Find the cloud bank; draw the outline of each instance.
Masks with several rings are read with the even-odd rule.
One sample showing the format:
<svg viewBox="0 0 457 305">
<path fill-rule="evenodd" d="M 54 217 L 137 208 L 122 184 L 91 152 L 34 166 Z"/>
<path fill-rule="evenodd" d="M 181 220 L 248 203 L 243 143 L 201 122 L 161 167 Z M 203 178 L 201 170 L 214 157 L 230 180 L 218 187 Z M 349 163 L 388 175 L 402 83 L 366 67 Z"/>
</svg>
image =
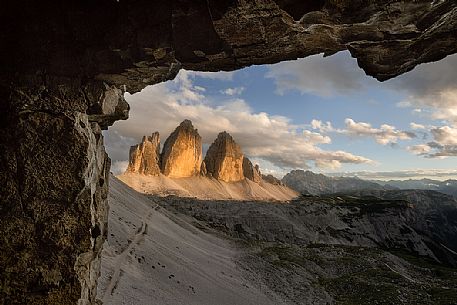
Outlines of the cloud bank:
<svg viewBox="0 0 457 305">
<path fill-rule="evenodd" d="M 406 170 L 383 172 L 367 171 L 336 173 L 326 174 L 332 176 L 358 177 L 362 179 L 371 180 L 396 180 L 417 179 L 421 179 L 426 178 L 440 180 L 457 179 L 457 170 L 447 169 L 414 169 L 410 170 Z"/>
<path fill-rule="evenodd" d="M 193 81 L 195 77 L 201 77 L 200 73 L 196 73 L 182 70 L 174 81 L 151 86 L 134 95 L 126 94 L 126 99 L 131 107 L 129 120 L 117 122 L 105 133 L 107 150 L 114 161 L 124 161 L 128 159 L 129 146 L 139 141 L 144 134 L 149 134 L 157 130 L 160 134 L 162 143 L 179 123 L 185 119 L 190 119 L 201 135 L 204 143 L 209 144 L 216 138 L 218 132 L 228 131 L 241 146 L 245 154 L 250 157 L 267 161 L 279 168 L 308 168 L 311 161 L 316 167 L 336 169 L 344 163 L 360 164 L 373 162 L 370 159 L 343 151 L 327 151 L 318 146 L 332 142 L 330 137 L 313 131 L 305 130 L 300 126 L 294 125 L 287 117 L 269 114 L 264 112 L 254 112 L 245 100 L 229 95 L 224 103 L 215 103 L 205 96 L 205 89 L 194 85 Z"/>
<path fill-rule="evenodd" d="M 415 154 L 430 158 L 439 158 L 457 156 L 457 146 L 454 142 L 457 125 L 457 55 L 452 55 L 437 62 L 419 65 L 412 71 L 382 84 L 364 76 L 362 71 L 358 68 L 355 60 L 351 58 L 348 52 L 341 52 L 335 55 L 325 59 L 318 55 L 292 62 L 284 62 L 270 67 L 267 77 L 273 78 L 276 86 L 276 92 L 280 94 L 293 90 L 325 97 L 337 94 L 349 95 L 365 89 L 380 87 L 405 94 L 406 98 L 397 103 L 398 107 L 411 108 L 412 113 L 440 122 L 443 126 L 428 126 L 412 122 L 409 127 L 414 130 L 421 130 L 424 140 L 430 135 L 434 141 L 406 147 L 407 150 Z M 346 123 L 346 130 L 340 132 L 357 137 L 373 137 L 380 145 L 395 144 L 399 140 L 406 140 L 416 137 L 415 133 L 397 130 L 392 126 L 386 124 L 374 129 L 369 123 L 357 122 L 347 118 Z M 323 123 L 316 120 L 310 124 L 315 129 L 325 132 L 335 131 L 332 127 L 330 122 Z"/>
<path fill-rule="evenodd" d="M 399 130 L 394 126 L 383 124 L 378 128 L 374 128 L 370 123 L 362 122 L 357 122 L 350 118 L 345 118 L 345 129 L 335 129 L 330 122 L 323 123 L 323 122 L 315 119 L 311 121 L 311 127 L 318 130 L 323 133 L 328 133 L 332 132 L 349 136 L 355 138 L 373 138 L 377 143 L 382 145 L 395 144 L 400 140 L 409 140 L 415 138 L 416 134 L 412 132 Z"/>
<path fill-rule="evenodd" d="M 324 59 L 321 55 L 315 55 L 300 60 L 284 62 L 270 66 L 270 69 L 266 76 L 274 80 L 276 87 L 276 92 L 281 95 L 290 90 L 296 90 L 302 93 L 312 94 L 320 96 L 332 96 L 336 94 L 345 94 L 356 90 L 360 90 L 364 85 L 362 81 L 367 81 L 365 76 L 361 70 L 356 66 L 355 60 L 350 57 L 347 52 L 341 52 Z M 375 80 L 367 80 L 369 82 Z"/>
</svg>

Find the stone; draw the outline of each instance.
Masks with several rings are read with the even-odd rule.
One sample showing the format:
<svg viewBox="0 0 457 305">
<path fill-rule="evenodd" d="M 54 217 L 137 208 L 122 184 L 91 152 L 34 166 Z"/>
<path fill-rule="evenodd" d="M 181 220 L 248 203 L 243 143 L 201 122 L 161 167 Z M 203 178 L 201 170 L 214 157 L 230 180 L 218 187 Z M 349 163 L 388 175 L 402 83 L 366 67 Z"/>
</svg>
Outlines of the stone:
<svg viewBox="0 0 457 305">
<path fill-rule="evenodd" d="M 111 87 L 105 84 L 105 89 L 103 95 L 88 111 L 90 121 L 95 122 L 104 127 L 103 129 L 107 129 L 108 126 L 112 125 L 115 121 L 128 119 L 128 115 L 130 107 L 124 98 L 124 91 L 114 86 Z"/>
<path fill-rule="evenodd" d="M 260 183 L 262 179 L 262 178 L 259 167 L 257 164 L 254 167 L 250 160 L 246 157 L 244 157 L 243 162 L 243 173 L 245 177 L 253 181 L 253 182 Z"/>
<path fill-rule="evenodd" d="M 271 184 L 277 185 L 284 186 L 284 185 L 281 180 L 277 178 L 270 174 L 266 175 L 263 175 L 262 173 L 262 180 Z"/>
<path fill-rule="evenodd" d="M 200 175 L 202 160 L 202 141 L 197 129 L 194 128 L 190 120 L 184 120 L 170 135 L 165 141 L 161 157 L 161 172 L 166 176 L 173 178 L 178 178 L 196 176 Z"/>
<path fill-rule="evenodd" d="M 5 31 L 0 51 L 0 64 L 3 74 L 29 76 L 40 74 L 53 77 L 62 76 L 90 83 L 95 79 L 117 87 L 125 85 L 129 92 L 136 92 L 149 85 L 173 78 L 181 67 L 188 69 L 210 71 L 238 69 L 253 64 L 273 63 L 322 53 L 329 55 L 348 49 L 367 74 L 382 80 L 388 79 L 411 70 L 418 64 L 438 60 L 457 51 L 457 37 L 455 33 L 457 25 L 457 8 L 454 1 L 419 0 L 415 1 L 347 0 L 310 1 L 290 0 L 239 1 L 227 0 L 196 1 L 182 0 L 172 2 L 161 0 L 152 2 L 117 1 L 81 3 L 70 6 L 56 6 L 52 3 L 39 2 L 28 4 L 28 14 L 22 14 L 24 5 L 19 0 L 3 8 L 4 15 L 10 18 L 0 18 L 0 28 L 10 28 L 15 30 Z M 44 46 L 41 41 L 49 41 Z"/>
<path fill-rule="evenodd" d="M 6 304 L 77 304 L 79 299 L 85 300 L 80 304 L 94 304 L 98 277 L 100 273 L 100 256 L 103 243 L 107 235 L 108 204 L 107 200 L 110 160 L 104 150 L 100 127 L 97 122 L 89 122 L 87 114 L 75 113 L 72 117 L 43 112 L 27 112 L 18 117 L 14 132 L 6 134 L 2 132 L 1 139 L 3 153 L 0 178 L 2 184 L 0 233 L 2 282 L 0 299 Z M 36 139 L 42 133 L 40 142 Z"/>
<path fill-rule="evenodd" d="M 157 176 L 160 174 L 160 138 L 158 132 L 154 132 L 151 136 L 144 136 L 141 143 L 137 145 L 131 146 L 129 154 L 129 164 L 126 172 Z"/>
<path fill-rule="evenodd" d="M 226 131 L 220 133 L 214 142 L 210 146 L 205 157 L 204 162 L 206 166 L 206 170 L 213 178 L 227 182 L 232 182 L 239 181 L 244 179 L 243 168 L 243 155 L 240 147 Z"/>
<path fill-rule="evenodd" d="M 207 171 L 205 162 L 202 162 L 201 167 L 200 173 L 202 176 L 206 176 L 207 175 Z"/>
</svg>

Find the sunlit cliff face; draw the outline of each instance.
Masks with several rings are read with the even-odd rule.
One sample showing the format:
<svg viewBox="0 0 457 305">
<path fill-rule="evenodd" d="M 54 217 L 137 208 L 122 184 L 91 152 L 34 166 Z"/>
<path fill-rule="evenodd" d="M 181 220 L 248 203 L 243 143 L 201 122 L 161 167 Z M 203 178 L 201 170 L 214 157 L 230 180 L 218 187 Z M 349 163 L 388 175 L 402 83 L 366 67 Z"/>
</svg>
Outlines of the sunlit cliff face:
<svg viewBox="0 0 457 305">
<path fill-rule="evenodd" d="M 175 130 L 165 142 L 164 145 L 161 158 L 161 169 L 163 174 L 172 178 L 176 178 L 196 176 L 200 175 L 202 159 L 202 145 L 201 138 L 197 130 L 193 127 L 191 122 L 185 119 Z"/>
<path fill-rule="evenodd" d="M 223 132 L 218 135 L 216 140 L 212 143 L 208 150 L 204 160 L 207 172 L 217 179 L 228 182 L 232 182 L 239 181 L 244 179 L 243 164 L 243 155 L 240 147 L 228 133 Z"/>
</svg>

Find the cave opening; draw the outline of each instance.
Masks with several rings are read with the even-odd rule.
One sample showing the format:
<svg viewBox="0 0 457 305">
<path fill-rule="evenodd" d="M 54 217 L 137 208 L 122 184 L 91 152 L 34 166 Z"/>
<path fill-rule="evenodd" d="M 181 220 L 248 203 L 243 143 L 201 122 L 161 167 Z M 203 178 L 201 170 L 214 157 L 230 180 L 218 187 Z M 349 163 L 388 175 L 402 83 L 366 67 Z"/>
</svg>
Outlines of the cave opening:
<svg viewBox="0 0 457 305">
<path fill-rule="evenodd" d="M 438 80 L 432 81 L 423 75 L 396 85 L 412 99 L 402 99 L 391 114 L 393 119 L 413 109 L 414 115 L 431 117 L 433 121 L 410 121 L 408 126 L 368 122 L 363 118 L 334 123 L 323 113 L 308 118 L 304 112 L 298 124 L 286 110 L 291 107 L 270 108 L 259 99 L 240 96 L 237 105 L 247 117 L 275 123 L 274 131 L 283 133 L 299 149 L 304 137 L 317 145 L 308 147 L 305 160 L 311 160 L 310 166 L 320 167 L 345 165 L 348 160 L 364 162 L 374 159 L 332 146 L 323 159 L 324 147 L 339 144 L 332 137 L 362 137 L 387 153 L 391 149 L 413 154 L 411 159 L 436 160 L 447 165 L 455 154 L 455 99 L 452 57 L 445 57 L 456 52 L 456 9 L 454 1 L 364 1 L 277 1 L 186 1 L 117 1 L 106 0 L 79 3 L 11 2 L 3 6 L 0 20 L 2 43 L 0 47 L 0 168 L 1 202 L 0 243 L 1 301 L 7 304 L 96 304 L 102 247 L 108 235 L 109 185 L 119 187 L 118 181 L 110 178 L 110 162 L 103 143 L 103 129 L 109 145 L 119 124 L 112 124 L 128 117 L 129 107 L 125 100 L 140 98 L 142 91 L 169 90 L 169 84 L 158 84 L 175 78 L 179 71 L 183 71 L 175 81 L 182 81 L 186 72 L 192 81 L 190 95 L 205 95 L 197 87 L 202 78 L 188 71 L 234 71 L 250 65 L 271 64 L 318 54 L 340 56 L 340 51 L 348 50 L 362 70 L 382 82 L 410 71 L 420 64 L 441 60 L 450 60 Z M 326 87 L 319 87 L 313 80 L 296 74 L 292 77 L 280 69 L 266 79 L 287 79 L 283 95 L 295 94 L 298 101 L 311 93 L 327 100 Z M 270 137 L 271 147 L 257 156 L 288 169 L 293 155 L 271 149 L 279 138 Z M 140 242 L 151 227 L 137 220 L 150 214 L 131 219 L 120 230 L 134 226 L 136 234 L 125 240 Z M 358 89 L 360 85 L 352 82 L 350 77 L 336 73 L 326 77 L 343 83 L 337 89 L 345 92 Z M 217 109 L 224 114 L 224 106 L 180 102 L 179 107 L 189 106 L 209 111 L 209 117 Z M 138 142 L 140 133 L 150 134 L 157 127 L 150 125 L 143 131 L 126 135 Z M 251 133 L 251 140 L 244 139 L 247 152 L 259 139 L 259 133 Z M 431 165 L 428 172 L 398 173 L 404 177 L 434 175 Z M 270 250 L 265 256 L 288 256 L 283 248 Z M 187 282 L 186 293 L 199 294 L 198 286 Z M 110 152 L 116 168 L 126 157 L 117 158 L 112 145 Z M 213 130 L 228 129 L 220 118 Z M 295 144 L 291 130 L 299 133 L 302 140 Z M 169 274 L 156 285 L 175 278 L 175 274 Z M 132 118 L 141 103 L 132 103 Z M 411 139 L 412 144 L 405 146 L 394 143 Z M 221 250 L 212 239 L 208 247 Z M 318 101 L 320 105 L 335 106 L 330 102 Z M 130 251 L 130 243 L 123 243 L 123 249 Z M 266 91 L 277 89 L 274 82 Z M 115 277 L 108 287 L 116 287 Z M 365 108 L 353 103 L 354 110 Z M 145 257 L 137 256 L 135 260 L 143 262 Z M 169 266 L 161 261 L 160 270 Z M 229 265 L 223 273 L 231 275 Z M 215 90 L 235 89 L 240 85 Z M 251 89 L 247 88 L 241 94 L 248 94 Z M 378 178 L 386 178 L 385 174 L 379 173 Z M 273 96 L 279 100 L 279 90 Z M 295 82 L 293 89 L 286 85 Z M 119 267 L 116 274 L 123 274 Z"/>
<path fill-rule="evenodd" d="M 342 232 L 335 227 L 332 208 L 323 207 L 317 212 L 310 207 L 301 210 L 300 205 L 334 202 L 338 212 L 345 209 L 345 219 L 351 223 L 344 231 L 345 241 L 353 245 L 362 242 L 350 230 L 360 233 L 356 219 L 392 213 L 400 218 L 392 225 L 395 229 L 379 229 L 380 234 L 398 229 L 403 245 L 395 235 L 383 241 L 386 248 L 406 248 L 418 255 L 416 243 L 407 236 L 416 234 L 413 220 L 405 222 L 401 209 L 414 206 L 420 202 L 443 202 L 443 217 L 452 220 L 453 208 L 444 208 L 449 203 L 452 207 L 457 191 L 454 145 L 451 134 L 455 131 L 454 67 L 457 63 L 457 55 L 452 55 L 441 61 L 423 65 L 395 79 L 381 83 L 363 73 L 349 52 L 341 52 L 329 57 L 320 55 L 269 65 L 258 65 L 231 72 L 199 72 L 181 69 L 173 80 L 144 88 L 141 92 L 123 95 L 130 106 L 129 120 L 117 122 L 104 133 L 105 147 L 112 161 L 111 176 L 112 189 L 109 237 L 105 245 L 120 257 L 126 247 L 122 240 L 134 240 L 146 222 L 150 231 L 144 235 L 146 242 L 133 247 L 132 261 L 125 264 L 123 277 L 116 282 L 117 288 L 112 291 L 112 276 L 116 271 L 111 260 L 102 254 L 101 273 L 98 289 L 98 297 L 109 303 L 118 304 L 129 291 L 136 291 L 139 300 L 154 299 L 148 287 L 164 290 L 171 285 L 176 296 L 186 291 L 191 277 L 192 300 L 208 297 L 224 305 L 221 290 L 207 288 L 217 286 L 220 279 L 215 270 L 227 271 L 211 259 L 206 263 L 212 267 L 198 269 L 206 276 L 214 276 L 213 282 L 207 283 L 197 275 L 192 275 L 189 266 L 200 257 L 183 245 L 198 242 L 189 236 L 183 243 L 182 236 L 173 234 L 177 228 L 162 221 L 158 215 L 173 213 L 175 221 L 182 225 L 190 215 L 194 227 L 204 232 L 214 230 L 252 245 L 262 267 L 252 262 L 250 266 L 257 272 L 263 272 L 266 258 L 276 257 L 271 263 L 280 270 L 292 261 L 295 266 L 305 266 L 316 258 L 319 266 L 330 264 L 322 253 L 306 253 L 311 248 L 325 248 L 327 241 L 340 239 Z M 298 242 L 303 223 L 307 231 L 316 230 L 317 238 L 303 250 Z M 351 264 L 346 252 L 359 251 L 364 254 L 358 260 L 370 260 L 373 254 L 362 249 L 332 245 Z M 326 228 L 314 228 L 305 216 L 332 219 Z M 443 261 L 453 262 L 441 248 L 430 242 L 428 246 Z M 261 278 L 278 292 L 287 289 L 272 277 Z M 230 144 L 220 149 L 220 134 L 231 134 Z M 119 199 L 123 191 L 133 197 L 146 194 L 148 200 Z M 219 249 L 202 246 L 212 258 L 220 255 Z M 133 238 L 118 229 L 124 225 L 132 226 Z M 454 246 L 452 233 L 444 233 L 444 243 Z M 170 282 L 156 282 L 166 268 Z M 384 279 L 380 278 L 379 282 L 367 284 L 371 288 L 385 285 Z M 364 294 L 359 291 L 353 296 L 345 291 L 338 294 L 347 297 L 359 297 Z M 429 219 L 429 225 L 447 231 L 444 227 Z M 272 199 L 279 203 L 286 210 L 278 212 Z M 181 255 L 193 258 L 178 265 Z M 161 248 L 177 244 L 172 252 Z M 382 219 L 380 227 L 392 220 Z M 375 274 L 381 266 L 371 266 Z M 218 162 L 224 166 L 215 169 L 214 164 Z M 158 212 L 150 216 L 149 207 Z M 243 295 L 243 300 L 250 299 L 251 295 Z M 160 242 L 160 249 L 151 248 Z M 335 281 L 336 288 L 344 284 Z M 176 301 L 176 297 L 166 296 L 170 300 Z M 208 292 L 202 293 L 201 288 L 206 287 Z M 295 224 L 297 218 L 305 222 Z M 230 296 L 223 296 L 229 304 Z M 233 272 L 232 279 L 240 275 Z"/>
<path fill-rule="evenodd" d="M 244 155 L 266 173 L 279 179 L 292 170 L 308 170 L 333 176 L 356 176 L 371 180 L 438 178 L 442 180 L 452 179 L 453 145 L 448 139 L 455 129 L 455 107 L 453 93 L 452 70 L 456 63 L 456 56 L 451 56 L 439 62 L 423 65 L 408 73 L 388 82 L 381 83 L 365 75 L 348 52 L 341 52 L 330 57 L 316 55 L 302 59 L 270 65 L 253 66 L 233 72 L 197 72 L 181 69 L 174 80 L 148 87 L 137 93 L 123 95 L 130 105 L 129 120 L 117 122 L 104 133 L 105 145 L 112 162 L 112 172 L 116 175 L 124 173 L 128 168 L 130 147 L 139 144 L 143 137 L 158 132 L 158 155 L 163 154 L 164 141 L 182 121 L 190 120 L 202 139 L 202 160 L 210 146 L 220 132 L 227 131 L 242 148 Z"/>
</svg>

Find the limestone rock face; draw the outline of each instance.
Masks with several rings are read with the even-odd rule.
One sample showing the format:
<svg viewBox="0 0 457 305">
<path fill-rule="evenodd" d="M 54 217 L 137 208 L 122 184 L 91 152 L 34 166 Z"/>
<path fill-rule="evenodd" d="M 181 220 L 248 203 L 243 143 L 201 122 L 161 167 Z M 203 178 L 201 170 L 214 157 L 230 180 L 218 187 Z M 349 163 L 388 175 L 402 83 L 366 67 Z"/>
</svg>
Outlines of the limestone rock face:
<svg viewBox="0 0 457 305">
<path fill-rule="evenodd" d="M 202 141 L 197 129 L 194 128 L 190 120 L 184 120 L 167 139 L 164 144 L 164 145 L 161 157 L 161 170 L 164 175 L 174 178 L 188 177 L 200 175 L 202 159 Z"/>
<path fill-rule="evenodd" d="M 215 141 L 211 145 L 208 150 L 204 161 L 206 166 L 206 172 L 216 179 L 228 182 L 235 182 L 244 179 L 243 168 L 243 155 L 240 147 L 226 131 L 220 133 Z"/>
<path fill-rule="evenodd" d="M 257 164 L 254 167 L 251 161 L 246 157 L 244 157 L 243 162 L 243 173 L 245 177 L 253 181 L 253 182 L 260 183 L 260 182 L 262 179 L 262 178 L 259 167 Z"/>
<path fill-rule="evenodd" d="M 154 132 L 151 136 L 144 136 L 141 143 L 130 148 L 129 161 L 127 172 L 158 176 L 160 173 L 160 138 L 158 132 Z"/>
</svg>

